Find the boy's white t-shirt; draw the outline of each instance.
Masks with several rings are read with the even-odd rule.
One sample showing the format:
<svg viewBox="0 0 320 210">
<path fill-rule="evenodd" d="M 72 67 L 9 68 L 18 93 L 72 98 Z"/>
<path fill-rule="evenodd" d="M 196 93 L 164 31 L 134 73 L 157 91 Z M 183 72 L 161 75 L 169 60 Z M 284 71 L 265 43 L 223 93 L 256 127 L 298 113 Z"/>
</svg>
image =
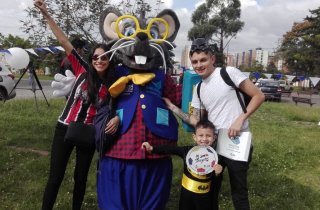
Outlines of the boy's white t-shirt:
<svg viewBox="0 0 320 210">
<path fill-rule="evenodd" d="M 235 120 L 243 111 L 240 104 L 235 91 L 232 87 L 226 84 L 220 74 L 221 67 L 217 67 L 209 77 L 203 80 L 201 85 L 200 92 L 200 96 L 202 104 L 200 107 L 200 102 L 197 93 L 197 84 L 194 89 L 191 104 L 192 107 L 200 109 L 205 109 L 208 113 L 208 119 L 215 125 L 216 129 L 224 128 L 228 129 Z M 226 69 L 231 79 L 237 87 L 247 78 L 241 71 L 236 68 L 232 67 L 227 67 Z M 242 131 L 249 131 L 248 119 L 243 123 Z"/>
</svg>

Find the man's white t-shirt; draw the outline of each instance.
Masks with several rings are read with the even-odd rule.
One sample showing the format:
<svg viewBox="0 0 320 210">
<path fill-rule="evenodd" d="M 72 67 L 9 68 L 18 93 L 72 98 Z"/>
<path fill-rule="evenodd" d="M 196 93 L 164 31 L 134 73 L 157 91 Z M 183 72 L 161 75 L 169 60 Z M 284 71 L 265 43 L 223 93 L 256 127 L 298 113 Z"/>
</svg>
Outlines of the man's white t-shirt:
<svg viewBox="0 0 320 210">
<path fill-rule="evenodd" d="M 194 88 L 191 106 L 195 108 L 201 109 L 205 109 L 208 113 L 208 119 L 215 125 L 216 129 L 224 128 L 228 129 L 235 120 L 243 111 L 240 104 L 235 91 L 232 87 L 226 84 L 221 76 L 220 72 L 221 68 L 217 67 L 209 77 L 203 80 L 201 85 L 200 92 L 200 96 L 202 104 L 200 107 L 200 102 L 196 91 L 198 85 Z M 226 69 L 231 79 L 238 88 L 240 83 L 247 78 L 241 71 L 236 68 L 232 67 L 227 67 Z M 248 131 L 249 129 L 247 120 L 243 123 L 242 131 Z"/>
</svg>

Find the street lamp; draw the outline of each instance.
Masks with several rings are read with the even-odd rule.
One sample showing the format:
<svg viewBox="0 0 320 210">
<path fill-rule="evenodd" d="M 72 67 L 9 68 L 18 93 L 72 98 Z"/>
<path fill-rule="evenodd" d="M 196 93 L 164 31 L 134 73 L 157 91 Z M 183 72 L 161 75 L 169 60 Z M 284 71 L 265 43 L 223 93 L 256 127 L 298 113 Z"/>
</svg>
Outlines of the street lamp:
<svg viewBox="0 0 320 210">
<path fill-rule="evenodd" d="M 294 60 L 294 65 L 296 78 L 298 76 L 297 73 L 297 60 Z"/>
<path fill-rule="evenodd" d="M 294 60 L 295 76 L 296 76 L 295 79 L 295 85 L 299 86 L 297 82 L 298 82 L 298 77 L 297 64 L 297 60 Z"/>
</svg>

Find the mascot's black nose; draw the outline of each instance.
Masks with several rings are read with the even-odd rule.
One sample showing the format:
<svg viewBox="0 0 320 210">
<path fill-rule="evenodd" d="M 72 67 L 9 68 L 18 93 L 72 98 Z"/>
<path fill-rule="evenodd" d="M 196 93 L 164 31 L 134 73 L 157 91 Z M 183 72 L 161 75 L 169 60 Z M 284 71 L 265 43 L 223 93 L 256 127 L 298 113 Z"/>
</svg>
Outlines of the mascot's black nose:
<svg viewBox="0 0 320 210">
<path fill-rule="evenodd" d="M 143 32 L 139 32 L 136 36 L 142 41 L 146 40 L 147 38 L 148 40 L 148 35 L 147 34 Z"/>
<path fill-rule="evenodd" d="M 139 55 L 150 56 L 151 53 L 149 45 L 148 35 L 147 34 L 143 32 L 139 32 L 136 36 L 136 38 L 134 48 L 134 53 L 135 55 Z"/>
</svg>

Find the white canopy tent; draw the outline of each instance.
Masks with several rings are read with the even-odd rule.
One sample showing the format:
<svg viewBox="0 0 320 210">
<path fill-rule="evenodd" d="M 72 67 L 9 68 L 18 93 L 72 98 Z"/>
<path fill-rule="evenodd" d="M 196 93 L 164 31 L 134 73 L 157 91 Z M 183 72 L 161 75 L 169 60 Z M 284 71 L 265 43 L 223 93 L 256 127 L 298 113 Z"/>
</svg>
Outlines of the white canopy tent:
<svg viewBox="0 0 320 210">
<path fill-rule="evenodd" d="M 271 79 L 272 75 L 273 74 L 268 73 L 264 73 L 264 75 L 268 78 L 266 79 Z"/>
<path fill-rule="evenodd" d="M 297 76 L 291 75 L 285 75 L 288 81 L 291 82 L 292 82 L 292 80 Z"/>
<path fill-rule="evenodd" d="M 317 86 L 320 80 L 320 78 L 318 77 L 309 77 L 309 78 L 311 82 L 314 87 Z"/>
</svg>

